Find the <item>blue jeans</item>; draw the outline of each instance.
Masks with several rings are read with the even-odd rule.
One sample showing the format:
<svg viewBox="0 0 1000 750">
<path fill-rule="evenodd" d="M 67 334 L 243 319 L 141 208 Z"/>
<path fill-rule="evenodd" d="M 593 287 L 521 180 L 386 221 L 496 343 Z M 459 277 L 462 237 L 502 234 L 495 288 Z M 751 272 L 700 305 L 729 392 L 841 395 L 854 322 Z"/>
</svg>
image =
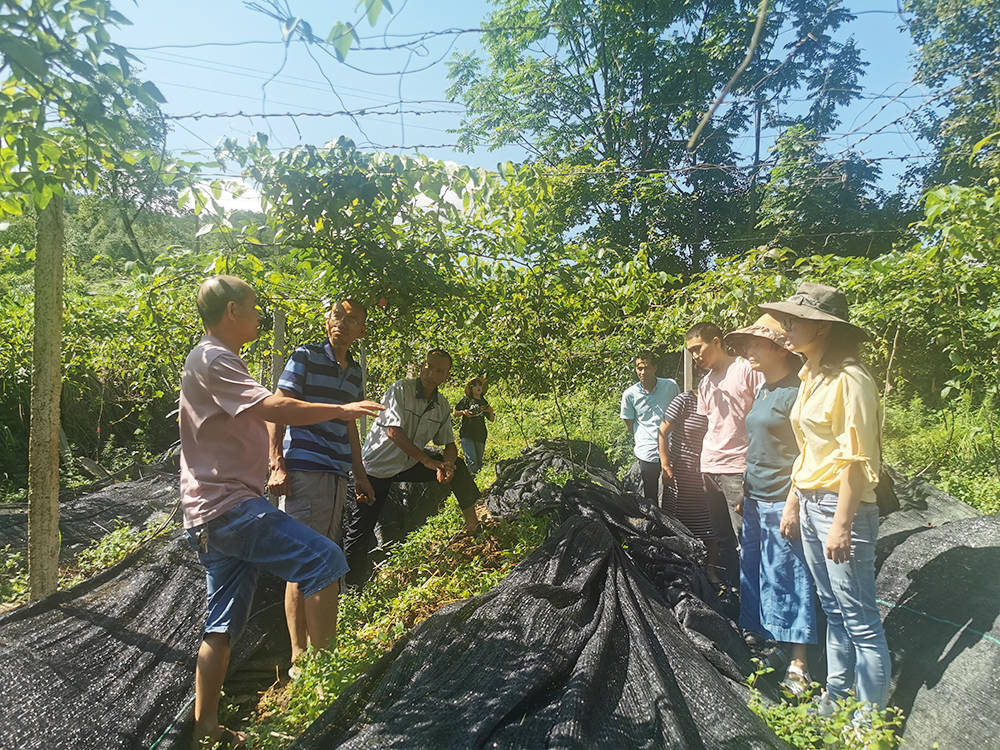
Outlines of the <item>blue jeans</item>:
<svg viewBox="0 0 1000 750">
<path fill-rule="evenodd" d="M 861 503 L 853 520 L 851 531 L 851 556 L 847 563 L 835 563 L 825 557 L 825 545 L 837 505 L 837 494 L 829 491 L 799 490 L 802 539 L 806 562 L 813 577 L 822 606 L 827 617 L 827 637 L 826 642 L 828 666 L 827 691 L 833 699 L 844 697 L 855 684 L 858 699 L 882 708 L 887 706 L 890 683 L 891 663 L 883 626 L 876 602 L 874 561 L 878 529 L 878 509 L 875 503 Z"/>
<path fill-rule="evenodd" d="M 797 644 L 812 644 L 817 642 L 817 627 L 815 607 L 815 587 L 805 560 L 801 539 L 787 540 L 780 535 L 780 521 L 786 502 L 760 502 L 748 497 L 744 501 L 741 546 L 740 627 L 782 642 Z"/>
<path fill-rule="evenodd" d="M 479 472 L 482 467 L 483 457 L 485 449 L 485 442 L 480 442 L 467 438 L 461 438 L 460 440 L 463 453 L 467 467 L 474 477 Z"/>
</svg>

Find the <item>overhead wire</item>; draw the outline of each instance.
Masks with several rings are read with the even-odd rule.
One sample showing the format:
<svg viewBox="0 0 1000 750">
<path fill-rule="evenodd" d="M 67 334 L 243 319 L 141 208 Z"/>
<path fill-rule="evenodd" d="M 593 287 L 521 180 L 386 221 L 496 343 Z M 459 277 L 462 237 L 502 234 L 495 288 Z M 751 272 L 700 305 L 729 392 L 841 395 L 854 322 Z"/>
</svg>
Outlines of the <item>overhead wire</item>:
<svg viewBox="0 0 1000 750">
<path fill-rule="evenodd" d="M 351 109 L 343 105 L 340 110 L 325 112 L 315 111 L 287 112 L 275 113 L 269 112 L 249 113 L 241 110 L 237 112 L 194 113 L 165 116 L 168 120 L 177 121 L 184 119 L 194 120 L 216 118 L 287 118 L 294 122 L 297 117 L 330 117 L 345 116 L 349 117 L 387 115 L 400 118 L 401 138 L 402 144 L 388 144 L 380 143 L 364 134 L 358 145 L 362 147 L 389 149 L 457 148 L 458 144 L 405 144 L 405 124 L 404 115 L 422 116 L 431 115 L 462 115 L 464 110 L 459 108 L 453 109 L 403 110 L 401 106 L 389 112 L 383 109 L 365 108 Z M 429 65 L 408 71 L 409 61 L 401 69 L 389 72 L 366 70 L 358 66 L 347 66 L 366 73 L 377 75 L 399 75 L 397 87 L 397 104 L 403 101 L 401 84 L 404 76 L 424 70 L 441 61 L 451 50 L 458 36 L 468 33 L 502 33 L 515 29 L 524 29 L 528 26 L 507 27 L 487 27 L 464 29 L 447 29 L 407 34 L 389 34 L 387 29 L 375 36 L 361 37 L 362 42 L 380 38 L 384 47 L 391 46 L 387 43 L 393 39 L 410 40 L 396 47 L 409 51 L 408 61 L 414 54 L 412 46 L 417 40 L 421 42 L 434 37 L 451 36 L 453 40 L 444 53 Z M 926 105 L 926 97 L 919 94 L 909 94 L 911 86 L 889 95 L 888 88 L 880 92 L 871 92 L 861 89 L 857 92 L 855 98 L 886 102 L 876 114 L 875 118 L 889 107 L 905 99 L 925 99 L 919 106 L 910 108 L 906 114 L 872 132 L 867 133 L 858 129 L 875 120 L 870 118 L 858 128 L 853 128 L 846 133 L 838 134 L 827 134 L 815 142 L 829 143 L 846 139 L 854 135 L 862 135 L 861 139 L 847 146 L 840 154 L 852 149 L 861 142 L 880 135 L 913 135 L 908 132 L 896 130 L 889 130 L 889 126 L 900 121 L 910 114 Z M 620 170 L 636 174 L 685 173 L 707 169 L 720 169 L 733 171 L 732 165 L 704 163 L 693 168 L 673 168 L 638 170 Z M 244 43 L 207 43 L 203 44 L 168 45 L 152 45 L 132 49 L 153 51 L 174 48 L 191 48 L 201 46 L 237 46 Z M 756 90 L 782 66 L 809 37 L 808 32 L 791 50 L 788 57 L 754 84 L 750 90 Z M 866 157 L 861 153 L 859 158 L 869 161 L 896 159 L 902 160 L 928 158 L 924 153 L 900 157 Z M 316 45 L 325 55 L 332 56 L 329 45 L 323 44 L 315 36 L 309 36 L 305 46 Z M 254 77 L 253 73 L 263 74 L 263 71 L 243 66 L 229 66 L 241 70 L 230 74 Z M 322 88 L 314 86 L 318 80 L 287 75 L 288 80 L 302 81 L 301 88 Z M 756 97 L 736 97 L 720 104 L 736 104 L 756 101 Z M 782 101 L 793 102 L 811 101 L 813 97 L 783 97 Z M 876 12 L 893 15 L 899 11 L 870 11 L 855 11 L 852 15 L 863 15 Z M 336 89 L 314 57 L 317 68 L 326 79 L 331 90 Z M 191 58 L 191 60 L 209 65 L 225 66 L 225 64 Z M 381 96 L 376 92 L 363 89 L 354 89 L 361 93 Z M 182 59 L 178 63 L 198 66 L 176 55 Z M 734 136 L 734 139 L 746 139 L 754 136 Z M 766 139 L 777 138 L 774 134 L 765 134 Z M 256 40 L 249 40 L 244 44 L 257 44 Z M 552 24 L 545 24 L 544 28 L 551 28 Z M 767 2 L 762 2 L 761 7 L 763 9 Z M 429 129 L 440 130 L 425 125 Z M 740 166 L 737 170 L 747 168 Z"/>
</svg>

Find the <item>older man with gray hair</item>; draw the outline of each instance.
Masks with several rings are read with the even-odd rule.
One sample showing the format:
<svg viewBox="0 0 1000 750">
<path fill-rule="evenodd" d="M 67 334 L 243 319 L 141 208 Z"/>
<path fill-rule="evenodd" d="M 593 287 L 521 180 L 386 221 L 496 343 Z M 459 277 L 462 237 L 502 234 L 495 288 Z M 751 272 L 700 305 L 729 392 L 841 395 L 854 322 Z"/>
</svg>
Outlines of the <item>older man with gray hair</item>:
<svg viewBox="0 0 1000 750">
<path fill-rule="evenodd" d="M 269 423 L 270 451 L 270 475 L 267 489 L 279 496 L 279 508 L 340 545 L 342 519 L 349 477 L 353 470 L 356 491 L 363 498 L 374 494 L 362 465 L 360 439 L 357 424 L 352 420 L 335 419 L 311 425 L 297 426 Z M 276 394 L 315 403 L 341 404 L 364 400 L 363 371 L 349 348 L 366 333 L 366 309 L 354 299 L 335 302 L 326 316 L 326 339 L 295 348 L 277 383 Z M 286 584 L 285 607 L 293 664 L 308 647 L 303 600 L 295 582 Z"/>
<path fill-rule="evenodd" d="M 241 743 L 245 737 L 218 724 L 218 705 L 233 643 L 247 623 L 259 569 L 266 570 L 285 580 L 296 582 L 303 598 L 307 634 L 317 649 L 335 645 L 338 580 L 349 570 L 342 552 L 334 542 L 275 508 L 264 496 L 268 459 L 267 421 L 290 425 L 306 425 L 336 419 L 352 422 L 361 416 L 378 414 L 383 407 L 370 401 L 336 404 L 309 403 L 272 392 L 252 378 L 238 351 L 258 335 L 259 316 L 255 291 L 245 282 L 232 276 L 213 276 L 200 285 L 196 302 L 206 333 L 185 359 L 179 402 L 181 508 L 188 539 L 206 570 L 208 616 L 197 658 L 193 737 L 196 744 L 224 739 Z"/>
</svg>

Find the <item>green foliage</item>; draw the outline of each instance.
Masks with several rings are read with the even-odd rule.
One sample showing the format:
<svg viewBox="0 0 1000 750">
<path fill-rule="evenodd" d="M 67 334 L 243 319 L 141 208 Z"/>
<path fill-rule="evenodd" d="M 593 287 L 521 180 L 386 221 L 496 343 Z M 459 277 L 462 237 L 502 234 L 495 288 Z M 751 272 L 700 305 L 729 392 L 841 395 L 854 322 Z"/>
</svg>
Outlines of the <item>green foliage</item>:
<svg viewBox="0 0 1000 750">
<path fill-rule="evenodd" d="M 908 222 L 906 214 L 890 203 L 887 211 L 888 196 L 876 187 L 881 170 L 877 164 L 853 156 L 833 161 L 824 155 L 814 133 L 796 124 L 780 136 L 774 148 L 776 162 L 760 192 L 762 196 L 757 227 L 766 231 L 770 244 L 787 246 L 799 253 L 821 244 L 825 251 L 843 255 L 880 255 L 870 250 L 887 248 L 901 238 Z"/>
<path fill-rule="evenodd" d="M 468 107 L 459 142 L 468 150 L 484 144 L 494 148 L 514 144 L 528 149 L 533 159 L 575 177 L 555 199 L 565 204 L 565 232 L 575 232 L 625 261 L 642 247 L 658 269 L 670 272 L 704 268 L 715 243 L 747 234 L 754 224 L 747 194 L 755 180 L 733 168 L 740 159 L 734 140 L 752 129 L 756 111 L 767 128 L 800 122 L 822 134 L 837 126 L 836 110 L 857 96 L 863 64 L 853 40 L 836 41 L 836 31 L 854 16 L 839 3 L 791 0 L 771 4 L 757 53 L 729 96 L 725 116 L 716 116 L 691 155 L 686 140 L 717 95 L 719 82 L 727 80 L 743 58 L 759 4 L 754 1 L 723 5 L 707 2 L 658 1 L 504 0 L 490 16 L 482 41 L 487 60 L 474 53 L 458 54 L 450 65 L 451 96 L 460 97 Z M 797 120 L 788 116 L 785 100 L 804 85 L 811 100 L 810 109 Z"/>
<path fill-rule="evenodd" d="M 12 551 L 9 545 L 0 548 L 0 613 L 6 607 L 17 604 L 26 600 L 29 592 L 27 569 L 22 553 Z"/>
<path fill-rule="evenodd" d="M 920 172 L 926 186 L 957 181 L 965 184 L 987 176 L 1000 177 L 1000 151 L 997 140 L 986 140 L 1000 128 L 1000 47 L 996 44 L 1000 36 L 1000 6 L 993 0 L 907 0 L 903 3 L 909 28 L 918 49 L 915 80 L 926 87 L 938 105 L 932 110 L 925 110 L 916 121 L 921 135 L 935 146 L 937 158 Z M 969 154 L 976 145 L 983 149 L 976 160 L 969 160 Z"/>
<path fill-rule="evenodd" d="M 487 395 L 496 413 L 496 421 L 490 424 L 485 458 L 486 464 L 517 457 L 524 449 L 540 439 L 558 437 L 591 441 L 603 447 L 614 466 L 621 467 L 631 462 L 632 441 L 618 415 L 621 392 L 633 382 L 623 366 L 619 384 L 601 392 L 596 389 L 587 389 L 563 394 L 558 405 L 552 395 L 526 394 L 519 389 L 517 383 L 501 382 Z"/>
<path fill-rule="evenodd" d="M 759 667 L 749 678 L 750 695 L 748 705 L 752 711 L 761 716 L 777 736 L 796 748 L 838 748 L 874 750 L 887 750 L 898 746 L 900 740 L 895 734 L 902 727 L 903 715 L 898 709 L 890 708 L 883 712 L 862 709 L 870 720 L 870 726 L 857 726 L 852 720 L 862 705 L 853 697 L 837 701 L 835 713 L 825 718 L 811 713 L 811 699 L 818 694 L 820 685 L 814 683 L 813 688 L 801 702 L 788 703 L 784 702 L 773 703 L 765 699 L 757 687 L 758 682 L 774 670 L 769 667 Z"/>
<path fill-rule="evenodd" d="M 152 539 L 169 530 L 177 528 L 177 524 L 164 523 L 163 518 L 153 518 L 143 527 L 134 527 L 118 520 L 114 529 L 106 535 L 95 541 L 79 553 L 71 564 L 60 573 L 60 588 L 69 588 L 124 560 L 127 556 Z"/>
<path fill-rule="evenodd" d="M 345 594 L 340 599 L 337 649 L 334 653 L 310 651 L 299 663 L 303 675 L 277 693 L 266 693 L 258 709 L 257 723 L 248 728 L 256 747 L 270 748 L 283 746 L 309 724 L 361 674 L 410 629 L 444 605 L 489 590 L 544 539 L 548 522 L 526 514 L 484 529 L 474 540 L 462 536 L 463 520 L 456 504 L 450 500 L 446 507 L 396 547 L 361 594 Z"/>
<path fill-rule="evenodd" d="M 890 402 L 887 412 L 885 435 L 885 460 L 909 476 L 918 475 L 984 513 L 1000 513 L 1000 427 L 997 423 L 995 402 L 989 400 L 975 407 L 968 396 L 951 400 L 946 408 L 930 410 L 918 396 L 903 404 Z"/>
<path fill-rule="evenodd" d="M 338 21 L 334 23 L 325 39 L 313 34 L 311 22 L 302 17 L 292 15 L 290 6 L 277 0 L 256 0 L 243 3 L 250 9 L 261 13 L 278 21 L 281 27 L 281 37 L 286 47 L 294 41 L 300 41 L 313 45 L 328 45 L 338 61 L 343 62 L 347 56 L 353 44 L 362 44 L 357 31 L 357 21 L 351 22 Z M 391 14 L 393 10 L 388 0 L 359 0 L 355 10 L 362 10 L 362 17 L 366 19 L 371 27 L 375 26 L 383 10 Z"/>
<path fill-rule="evenodd" d="M 0 69 L 6 76 L 2 82 L 5 101 L 0 142 L 0 214 L 19 215 L 27 204 L 43 209 L 55 194 L 63 194 L 67 188 L 96 185 L 101 169 L 126 168 L 125 159 L 115 165 L 123 139 L 128 135 L 146 137 L 149 131 L 131 116 L 136 107 L 155 113 L 164 99 L 153 83 L 137 81 L 133 72 L 137 59 L 122 46 L 111 43 L 109 29 L 129 22 L 105 0 L 53 0 L 29 3 L 3 2 L 4 22 L 0 28 Z"/>
<path fill-rule="evenodd" d="M 67 589 L 87 579 L 120 562 L 141 546 L 162 534 L 177 528 L 177 524 L 161 518 L 153 518 L 144 527 L 134 527 L 118 520 L 114 529 L 79 552 L 71 562 L 59 571 L 59 589 Z M 21 605 L 28 597 L 28 575 L 24 556 L 19 552 L 12 551 L 8 545 L 0 549 L 0 612 L 6 607 Z"/>
</svg>

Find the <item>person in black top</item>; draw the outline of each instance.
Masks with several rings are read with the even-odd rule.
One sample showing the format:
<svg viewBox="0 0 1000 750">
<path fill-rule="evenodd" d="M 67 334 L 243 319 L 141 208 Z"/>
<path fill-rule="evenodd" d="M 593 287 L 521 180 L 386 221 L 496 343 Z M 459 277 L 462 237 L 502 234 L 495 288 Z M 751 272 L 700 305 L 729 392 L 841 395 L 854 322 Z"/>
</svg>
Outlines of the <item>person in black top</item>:
<svg viewBox="0 0 1000 750">
<path fill-rule="evenodd" d="M 485 398 L 486 382 L 483 377 L 474 377 L 468 381 L 465 387 L 465 397 L 456 404 L 455 415 L 461 416 L 460 441 L 467 466 L 474 477 L 481 470 L 487 435 L 486 418 L 493 422 L 495 418 L 493 409 Z"/>
</svg>

